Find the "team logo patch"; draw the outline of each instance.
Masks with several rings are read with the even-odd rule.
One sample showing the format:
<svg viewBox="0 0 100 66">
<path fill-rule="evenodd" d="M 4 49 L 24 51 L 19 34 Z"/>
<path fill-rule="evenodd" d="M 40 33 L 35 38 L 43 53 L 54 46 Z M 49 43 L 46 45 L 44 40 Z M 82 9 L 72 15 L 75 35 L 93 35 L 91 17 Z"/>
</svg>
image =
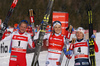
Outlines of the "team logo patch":
<svg viewBox="0 0 100 66">
<path fill-rule="evenodd" d="M 80 65 L 80 63 L 75 63 L 75 65 Z"/>
<path fill-rule="evenodd" d="M 51 62 L 47 61 L 46 60 L 46 64 L 49 64 Z"/>
<path fill-rule="evenodd" d="M 82 62 L 82 65 L 89 65 L 89 62 Z"/>
</svg>

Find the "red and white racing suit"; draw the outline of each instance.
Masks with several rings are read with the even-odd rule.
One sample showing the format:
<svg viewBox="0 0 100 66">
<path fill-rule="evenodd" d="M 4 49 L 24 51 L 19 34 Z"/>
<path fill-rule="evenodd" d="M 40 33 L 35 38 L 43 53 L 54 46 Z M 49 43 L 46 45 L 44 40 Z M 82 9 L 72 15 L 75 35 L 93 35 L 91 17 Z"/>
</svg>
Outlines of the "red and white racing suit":
<svg viewBox="0 0 100 66">
<path fill-rule="evenodd" d="M 19 31 L 17 31 L 13 32 L 12 34 L 9 34 L 11 35 L 7 37 L 2 40 L 3 42 L 8 40 L 13 39 L 11 40 L 12 42 L 12 49 L 10 59 L 9 66 L 27 66 L 26 59 L 26 51 L 28 43 L 29 43 L 32 48 L 33 48 L 32 45 L 33 41 L 32 43 L 31 35 L 25 32 L 26 33 L 19 33 Z"/>
<path fill-rule="evenodd" d="M 87 40 L 84 39 L 80 41 L 75 40 L 77 41 L 73 44 L 70 44 L 69 50 L 73 50 L 75 62 L 75 65 L 73 66 L 90 66 L 89 59 L 89 45 L 87 41 Z M 97 52 L 99 51 L 97 50 L 99 49 L 95 50 Z M 71 58 L 71 55 L 70 57 L 66 56 L 69 58 Z M 97 48 L 99 47 L 96 46 L 96 43 L 95 45 Z"/>
<path fill-rule="evenodd" d="M 64 46 L 66 46 L 67 42 L 66 44 L 65 38 L 61 33 L 52 35 L 52 33 L 50 34 L 48 34 L 44 36 L 44 39 L 48 39 L 49 42 L 48 51 L 46 62 L 46 66 L 61 66 L 61 62 L 62 62 L 63 55 L 62 51 Z M 38 39 L 39 33 L 39 32 L 34 36 L 34 40 Z M 67 39 L 66 38 L 66 40 L 67 40 Z"/>
</svg>

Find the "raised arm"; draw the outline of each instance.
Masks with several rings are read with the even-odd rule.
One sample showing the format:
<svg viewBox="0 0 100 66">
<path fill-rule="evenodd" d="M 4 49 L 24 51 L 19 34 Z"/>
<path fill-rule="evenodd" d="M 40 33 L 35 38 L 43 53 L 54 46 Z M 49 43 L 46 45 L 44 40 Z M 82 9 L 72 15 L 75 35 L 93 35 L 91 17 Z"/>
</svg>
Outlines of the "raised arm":
<svg viewBox="0 0 100 66">
<path fill-rule="evenodd" d="M 0 41 L 3 41 L 1 42 L 7 41 L 12 39 L 13 33 L 12 33 L 7 37 L 6 37 Z"/>
<path fill-rule="evenodd" d="M 40 32 L 39 30 L 35 36 L 34 36 L 33 40 L 37 40 L 39 38 L 39 34 Z M 45 34 L 44 37 L 44 39 L 49 39 L 50 35 L 51 34 Z"/>
</svg>

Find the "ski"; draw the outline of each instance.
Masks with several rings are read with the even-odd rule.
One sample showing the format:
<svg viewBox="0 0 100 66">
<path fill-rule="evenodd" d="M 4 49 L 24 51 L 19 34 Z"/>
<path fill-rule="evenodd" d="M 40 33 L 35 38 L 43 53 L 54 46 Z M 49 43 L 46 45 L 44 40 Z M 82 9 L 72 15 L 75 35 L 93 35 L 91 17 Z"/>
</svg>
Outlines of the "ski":
<svg viewBox="0 0 100 66">
<path fill-rule="evenodd" d="M 35 35 L 34 26 L 34 21 L 35 23 L 34 18 L 34 13 L 33 9 L 29 9 L 30 21 L 30 22 L 32 26 L 33 37 Z"/>
<path fill-rule="evenodd" d="M 50 15 L 52 8 L 54 0 L 49 0 L 49 4 L 48 4 L 46 12 L 44 16 L 43 22 L 41 23 L 41 27 L 38 40 L 37 39 L 37 43 L 35 47 L 35 51 L 34 55 L 31 66 L 37 66 L 37 63 L 40 52 L 42 46 L 43 40 L 46 30 L 46 28 L 48 24 Z"/>
<path fill-rule="evenodd" d="M 1 33 L 0 36 L 1 36 L 0 39 L 1 41 L 2 37 L 2 36 L 8 25 L 7 25 L 10 18 L 13 12 L 15 7 L 16 7 L 18 0 L 13 0 L 13 2 L 11 6 L 5 19 L 3 23 L 2 24 L 0 32 Z"/>
<path fill-rule="evenodd" d="M 94 38 L 91 38 L 91 37 L 93 33 L 93 29 L 92 16 L 92 11 L 90 7 L 88 11 L 89 23 L 89 53 L 90 59 L 91 63 L 90 61 L 91 65 L 92 66 L 96 66 L 95 54 L 94 45 Z"/>
</svg>

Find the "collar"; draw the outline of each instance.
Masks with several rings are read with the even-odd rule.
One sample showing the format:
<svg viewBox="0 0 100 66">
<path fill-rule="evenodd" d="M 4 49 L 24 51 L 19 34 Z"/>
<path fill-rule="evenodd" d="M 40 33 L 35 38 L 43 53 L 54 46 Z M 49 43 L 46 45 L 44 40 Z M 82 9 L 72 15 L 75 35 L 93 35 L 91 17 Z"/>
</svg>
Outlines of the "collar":
<svg viewBox="0 0 100 66">
<path fill-rule="evenodd" d="M 57 36 L 61 35 L 61 31 L 59 34 L 55 33 L 56 37 Z"/>
<path fill-rule="evenodd" d="M 78 42 L 80 42 L 84 39 L 83 38 L 81 39 L 77 39 Z"/>
<path fill-rule="evenodd" d="M 24 34 L 26 32 L 22 33 L 20 31 L 20 30 L 17 32 L 20 34 Z"/>
</svg>

